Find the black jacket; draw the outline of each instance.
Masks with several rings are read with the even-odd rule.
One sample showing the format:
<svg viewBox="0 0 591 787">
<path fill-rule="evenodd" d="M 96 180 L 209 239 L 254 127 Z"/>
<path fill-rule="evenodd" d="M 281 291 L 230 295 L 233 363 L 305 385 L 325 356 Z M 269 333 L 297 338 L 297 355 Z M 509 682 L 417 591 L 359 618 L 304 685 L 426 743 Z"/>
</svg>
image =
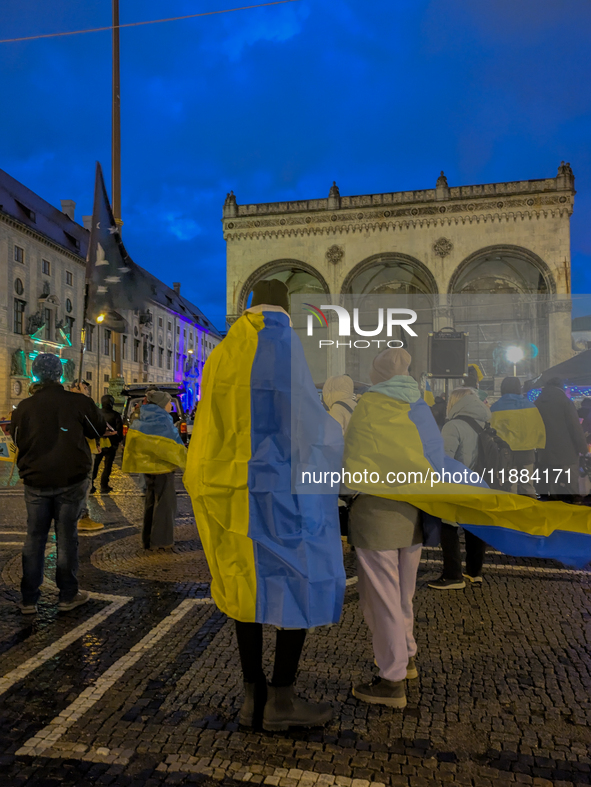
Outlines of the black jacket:
<svg viewBox="0 0 591 787">
<path fill-rule="evenodd" d="M 123 438 L 123 423 L 120 414 L 112 408 L 107 408 L 103 406 L 101 409 L 101 413 L 109 426 L 117 432 L 117 436 L 110 437 L 111 447 L 116 448 L 121 442 Z"/>
<path fill-rule="evenodd" d="M 23 400 L 13 412 L 10 431 L 19 452 L 17 462 L 20 476 L 26 485 L 38 488 L 61 488 L 80 482 L 87 477 L 92 465 L 91 452 L 86 438 L 96 439 L 105 434 L 106 421 L 92 400 L 84 395 L 65 391 L 59 383 L 51 383 L 44 386 L 30 398 Z"/>
<path fill-rule="evenodd" d="M 539 450 L 538 455 L 542 466 L 548 468 L 564 468 L 578 464 L 579 460 L 579 454 L 586 454 L 588 449 L 584 433 L 579 421 L 575 405 L 571 402 L 562 389 L 555 386 L 545 386 L 535 402 L 544 422 L 546 433 L 546 444 L 544 449 Z"/>
</svg>

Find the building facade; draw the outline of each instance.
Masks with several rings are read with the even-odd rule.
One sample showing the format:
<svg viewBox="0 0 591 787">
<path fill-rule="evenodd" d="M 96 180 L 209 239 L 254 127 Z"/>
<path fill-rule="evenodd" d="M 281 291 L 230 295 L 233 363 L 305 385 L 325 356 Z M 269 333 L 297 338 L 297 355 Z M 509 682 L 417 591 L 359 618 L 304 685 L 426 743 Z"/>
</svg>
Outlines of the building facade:
<svg viewBox="0 0 591 787">
<path fill-rule="evenodd" d="M 507 299 L 549 301 L 535 317 L 545 324 L 544 352 L 522 369 L 524 378 L 542 364 L 553 365 L 571 348 L 570 259 L 570 219 L 575 201 L 574 177 L 570 165 L 562 162 L 555 177 L 469 186 L 450 186 L 442 172 L 433 189 L 342 197 L 334 183 L 327 198 L 275 203 L 239 205 L 233 193 L 227 195 L 223 210 L 223 227 L 227 248 L 227 321 L 230 325 L 246 306 L 254 285 L 261 279 L 280 278 L 286 282 L 291 294 L 333 295 L 367 296 L 380 294 L 428 299 L 422 333 L 449 327 L 469 332 L 470 358 L 484 366 L 485 376 L 494 377 L 493 358 L 495 348 L 525 338 L 532 316 L 526 310 L 502 319 L 480 308 L 460 308 L 488 294 L 505 295 Z M 347 367 L 346 354 L 333 353 L 324 374 L 349 372 L 359 380 L 360 369 Z M 415 349 L 421 369 L 427 369 L 426 343 Z M 301 315 L 291 314 L 296 328 L 305 324 Z"/>
<path fill-rule="evenodd" d="M 64 368 L 63 382 L 70 382 L 79 376 L 85 283 L 85 262 L 89 238 L 89 217 L 84 217 L 85 227 L 75 221 L 75 202 L 62 200 L 62 210 L 55 208 L 0 169 L 0 417 L 5 417 L 28 393 L 33 358 L 40 352 L 54 352 L 61 357 Z M 185 406 L 190 409 L 198 398 L 203 365 L 212 349 L 221 339 L 221 335 L 200 310 L 181 295 L 179 282 L 170 288 L 146 271 L 153 297 L 143 310 L 123 314 L 129 331 L 117 335 L 97 323 L 87 325 L 82 377 L 89 382 L 95 400 L 107 392 L 117 392 L 123 384 L 147 382 L 182 382 L 186 390 Z"/>
</svg>

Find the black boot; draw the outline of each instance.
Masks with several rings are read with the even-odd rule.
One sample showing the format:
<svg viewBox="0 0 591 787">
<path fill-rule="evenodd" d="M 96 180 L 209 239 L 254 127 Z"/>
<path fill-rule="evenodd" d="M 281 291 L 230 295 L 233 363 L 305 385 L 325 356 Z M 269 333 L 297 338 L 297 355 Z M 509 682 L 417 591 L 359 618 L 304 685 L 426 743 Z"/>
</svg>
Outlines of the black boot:
<svg viewBox="0 0 591 787">
<path fill-rule="evenodd" d="M 299 698 L 295 694 L 293 685 L 282 687 L 275 687 L 269 684 L 267 701 L 265 705 L 263 717 L 263 729 L 270 731 L 286 730 L 291 727 L 307 727 L 322 726 L 332 719 L 333 714 L 331 705 L 327 703 L 309 703 Z"/>
<path fill-rule="evenodd" d="M 266 681 L 261 683 L 250 683 L 244 682 L 244 687 L 245 697 L 239 715 L 239 724 L 246 726 L 260 729 L 262 720 L 263 710 L 265 706 L 267 697 Z"/>
</svg>

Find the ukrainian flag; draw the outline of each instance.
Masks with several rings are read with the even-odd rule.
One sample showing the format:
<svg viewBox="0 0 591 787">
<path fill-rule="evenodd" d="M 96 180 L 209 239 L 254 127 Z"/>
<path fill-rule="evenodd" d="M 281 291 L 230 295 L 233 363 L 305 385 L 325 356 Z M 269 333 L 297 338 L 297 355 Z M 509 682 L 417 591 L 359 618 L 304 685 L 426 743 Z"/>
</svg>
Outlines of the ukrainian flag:
<svg viewBox="0 0 591 787">
<path fill-rule="evenodd" d="M 545 448 L 546 436 L 544 423 L 537 406 L 524 397 L 518 394 L 505 394 L 491 406 L 491 425 L 502 439 L 506 441 L 513 451 L 523 451 L 541 448 Z"/>
<path fill-rule="evenodd" d="M 290 326 L 289 316 L 282 310 L 248 311 L 233 324 L 226 338 L 212 352 L 204 368 L 201 397 L 192 434 L 184 483 L 192 499 L 196 522 L 212 576 L 211 592 L 216 605 L 230 617 L 241 621 L 267 623 L 286 628 L 307 628 L 339 621 L 345 586 L 337 506 L 339 484 L 332 489 L 316 484 L 312 493 L 295 483 L 305 471 L 328 472 L 341 470 L 343 440 L 341 426 L 324 410 L 311 377 L 300 342 Z"/>
<path fill-rule="evenodd" d="M 161 474 L 171 472 L 178 468 L 185 469 L 187 451 L 170 415 L 156 404 L 145 404 L 141 406 L 140 417 L 133 422 L 127 434 L 122 463 L 122 471 L 128 473 Z"/>
<path fill-rule="evenodd" d="M 425 380 L 425 385 L 423 393 L 423 398 L 426 403 L 431 407 L 435 404 L 435 398 L 433 393 L 428 379 Z"/>
<path fill-rule="evenodd" d="M 525 497 L 490 489 L 480 482 L 472 483 L 466 473 L 471 473 L 462 464 L 445 456 L 442 438 L 428 406 L 421 398 L 411 402 L 399 400 L 378 392 L 370 391 L 361 396 L 347 429 L 344 463 L 345 471 L 352 475 L 346 479 L 347 486 L 355 490 L 387 498 L 404 500 L 431 515 L 459 523 L 495 549 L 513 556 L 555 559 L 565 564 L 581 568 L 591 561 L 591 515 L 588 508 L 559 502 L 542 502 Z M 431 485 L 430 480 L 434 471 L 443 479 L 443 470 L 452 474 L 450 479 Z"/>
</svg>

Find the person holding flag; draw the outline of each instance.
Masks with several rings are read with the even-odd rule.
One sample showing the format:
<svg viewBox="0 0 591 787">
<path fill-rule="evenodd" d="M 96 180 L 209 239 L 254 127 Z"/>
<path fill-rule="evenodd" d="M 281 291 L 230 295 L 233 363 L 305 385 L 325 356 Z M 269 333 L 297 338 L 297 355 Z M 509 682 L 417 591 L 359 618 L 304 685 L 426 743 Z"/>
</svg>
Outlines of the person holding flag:
<svg viewBox="0 0 591 787">
<path fill-rule="evenodd" d="M 174 473 L 177 468 L 185 469 L 187 451 L 170 414 L 172 407 L 172 398 L 167 392 L 158 390 L 149 390 L 141 407 L 139 417 L 134 420 L 128 432 L 122 465 L 123 472 L 144 474 L 146 485 L 142 539 L 145 549 L 171 548 L 174 544 L 174 526 L 176 515 L 176 494 L 174 484 Z"/>
<path fill-rule="evenodd" d="M 303 480 L 307 470 L 337 473 L 341 467 L 343 443 L 342 426 L 327 413 L 319 399 L 300 342 L 290 324 L 288 289 L 280 280 L 260 281 L 253 290 L 252 304 L 232 326 L 226 338 L 212 352 L 204 368 L 202 392 L 190 444 L 184 483 L 192 499 L 196 522 L 212 576 L 211 592 L 217 607 L 234 620 L 246 695 L 238 718 L 244 726 L 261 726 L 268 731 L 324 725 L 333 715 L 328 703 L 308 703 L 295 694 L 294 683 L 307 629 L 338 622 L 343 602 L 345 582 L 337 507 L 338 487 L 330 488 L 330 482 L 309 488 Z M 267 686 L 262 664 L 264 623 L 278 627 L 272 682 Z"/>
</svg>

